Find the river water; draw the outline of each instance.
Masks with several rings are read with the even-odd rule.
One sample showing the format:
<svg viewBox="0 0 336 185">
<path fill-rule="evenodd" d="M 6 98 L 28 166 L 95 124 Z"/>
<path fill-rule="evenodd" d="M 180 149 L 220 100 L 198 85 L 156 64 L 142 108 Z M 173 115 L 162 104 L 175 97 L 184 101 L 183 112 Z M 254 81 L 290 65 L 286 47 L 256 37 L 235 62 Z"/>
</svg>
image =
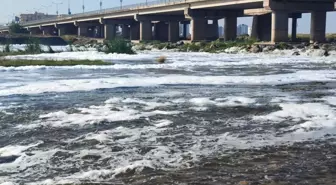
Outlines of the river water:
<svg viewBox="0 0 336 185">
<path fill-rule="evenodd" d="M 268 183 L 297 184 L 334 184 L 336 169 L 336 57 L 314 57 L 282 55 L 184 53 L 170 52 L 143 52 L 136 55 L 103 54 L 92 51 L 29 56 L 19 56 L 27 58 L 79 58 L 102 59 L 114 62 L 113 66 L 37 67 L 0 68 L 0 185 L 23 184 L 165 184 L 264 184 Z M 156 64 L 155 59 L 162 55 L 167 57 L 166 64 Z"/>
</svg>

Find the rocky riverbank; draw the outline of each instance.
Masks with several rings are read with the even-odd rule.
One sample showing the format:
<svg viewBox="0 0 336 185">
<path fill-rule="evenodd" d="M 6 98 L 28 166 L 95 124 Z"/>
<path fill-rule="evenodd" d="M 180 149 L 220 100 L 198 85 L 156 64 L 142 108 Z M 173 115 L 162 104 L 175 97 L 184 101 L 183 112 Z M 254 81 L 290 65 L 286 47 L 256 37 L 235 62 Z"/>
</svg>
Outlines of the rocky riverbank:
<svg viewBox="0 0 336 185">
<path fill-rule="evenodd" d="M 203 42 L 191 43 L 185 43 L 181 41 L 176 43 L 145 43 L 135 44 L 133 47 L 134 50 L 167 50 L 189 52 L 199 52 L 222 53 L 236 54 L 239 53 L 259 53 L 288 55 L 299 56 L 297 55 L 314 56 L 325 56 L 336 55 L 336 43 L 316 43 L 312 44 L 306 43 L 281 43 L 277 44 L 261 43 L 255 43 L 252 41 L 247 41 L 241 42 L 237 41 L 233 42 L 224 42 L 216 41 L 207 43 Z"/>
</svg>

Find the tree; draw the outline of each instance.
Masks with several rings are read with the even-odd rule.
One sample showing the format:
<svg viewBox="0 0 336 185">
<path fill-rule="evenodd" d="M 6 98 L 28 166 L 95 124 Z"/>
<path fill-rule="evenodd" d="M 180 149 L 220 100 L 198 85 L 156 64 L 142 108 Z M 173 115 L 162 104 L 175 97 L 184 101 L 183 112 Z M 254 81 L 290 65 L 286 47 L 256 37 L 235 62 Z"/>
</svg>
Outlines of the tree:
<svg viewBox="0 0 336 185">
<path fill-rule="evenodd" d="M 19 24 L 14 22 L 12 22 L 9 26 L 9 32 L 12 34 L 24 33 L 28 33 L 28 31 Z"/>
</svg>

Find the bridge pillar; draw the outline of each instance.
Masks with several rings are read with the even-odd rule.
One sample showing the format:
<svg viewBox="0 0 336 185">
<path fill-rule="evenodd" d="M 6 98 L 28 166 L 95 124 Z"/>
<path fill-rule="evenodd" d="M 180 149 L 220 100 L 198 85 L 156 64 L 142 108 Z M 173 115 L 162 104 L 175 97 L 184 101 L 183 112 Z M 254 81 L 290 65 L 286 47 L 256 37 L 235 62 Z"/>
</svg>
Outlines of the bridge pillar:
<svg viewBox="0 0 336 185">
<path fill-rule="evenodd" d="M 115 39 L 116 35 L 116 24 L 104 24 L 104 33 L 105 33 L 104 37 L 106 40 L 110 40 Z"/>
<path fill-rule="evenodd" d="M 128 25 L 124 24 L 122 26 L 122 37 L 125 39 L 130 39 L 130 27 Z"/>
<path fill-rule="evenodd" d="M 171 42 L 175 42 L 179 41 L 179 22 L 177 21 L 170 21 L 168 24 L 168 41 Z"/>
<path fill-rule="evenodd" d="M 155 23 L 154 26 L 154 38 L 155 40 L 164 41 L 168 41 L 168 33 L 169 25 L 162 21 L 161 22 Z"/>
<path fill-rule="evenodd" d="M 206 36 L 206 32 L 207 20 L 205 18 L 199 17 L 193 17 L 191 20 L 191 41 L 200 41 L 205 40 Z"/>
<path fill-rule="evenodd" d="M 82 25 L 78 26 L 78 36 L 87 37 L 88 35 L 88 26 L 87 26 Z"/>
<path fill-rule="evenodd" d="M 207 39 L 210 40 L 217 40 L 219 38 L 218 25 L 218 19 L 213 19 L 212 22 L 212 24 L 208 24 L 207 27 Z"/>
<path fill-rule="evenodd" d="M 140 38 L 140 26 L 139 22 L 134 22 L 136 23 L 131 24 L 130 29 L 131 34 L 130 32 L 131 41 L 132 40 L 139 40 Z"/>
<path fill-rule="evenodd" d="M 315 42 L 325 42 L 326 40 L 326 12 L 324 11 L 320 11 L 322 12 L 312 12 L 311 17 L 311 31 L 310 29 L 311 35 L 310 42 L 314 43 Z"/>
<path fill-rule="evenodd" d="M 140 41 L 145 41 L 152 40 L 152 24 L 150 20 L 143 20 L 141 21 L 140 22 Z"/>
<path fill-rule="evenodd" d="M 282 11 L 272 11 L 272 29 L 271 38 L 271 42 L 287 42 L 288 40 L 288 12 Z"/>
<path fill-rule="evenodd" d="M 294 17 L 292 19 L 292 28 L 291 37 L 291 41 L 294 42 L 297 40 L 297 19 L 298 18 Z"/>
<path fill-rule="evenodd" d="M 66 28 L 64 27 L 59 27 L 58 30 L 58 36 L 62 36 L 66 34 Z"/>
<path fill-rule="evenodd" d="M 270 14 L 265 14 L 263 15 L 254 15 L 253 18 L 252 29 L 251 38 L 257 39 L 263 41 L 270 41 L 271 39 L 271 32 L 272 28 L 271 27 L 272 19 L 272 15 Z"/>
<path fill-rule="evenodd" d="M 235 40 L 237 36 L 237 17 L 235 16 L 229 16 L 231 17 L 227 17 L 225 18 L 224 33 L 224 40 L 227 41 L 231 40 Z"/>
</svg>

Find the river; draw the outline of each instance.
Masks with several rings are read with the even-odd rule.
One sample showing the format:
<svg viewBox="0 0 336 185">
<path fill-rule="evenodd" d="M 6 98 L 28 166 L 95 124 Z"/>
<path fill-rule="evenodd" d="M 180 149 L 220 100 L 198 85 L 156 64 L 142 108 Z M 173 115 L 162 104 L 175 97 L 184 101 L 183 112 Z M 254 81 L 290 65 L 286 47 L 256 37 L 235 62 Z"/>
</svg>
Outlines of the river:
<svg viewBox="0 0 336 185">
<path fill-rule="evenodd" d="M 146 185 L 167 184 L 207 184 L 211 185 L 228 184 L 277 184 L 334 184 L 336 169 L 336 57 L 316 57 L 281 55 L 253 54 L 225 54 L 158 52 L 153 51 L 130 55 L 104 54 L 93 51 L 69 52 L 29 56 L 35 58 L 75 58 L 102 59 L 115 63 L 110 66 L 40 67 L 0 68 L 0 185 L 27 184 L 140 184 Z M 166 64 L 157 64 L 155 59 L 162 55 L 167 57 Z"/>
</svg>

